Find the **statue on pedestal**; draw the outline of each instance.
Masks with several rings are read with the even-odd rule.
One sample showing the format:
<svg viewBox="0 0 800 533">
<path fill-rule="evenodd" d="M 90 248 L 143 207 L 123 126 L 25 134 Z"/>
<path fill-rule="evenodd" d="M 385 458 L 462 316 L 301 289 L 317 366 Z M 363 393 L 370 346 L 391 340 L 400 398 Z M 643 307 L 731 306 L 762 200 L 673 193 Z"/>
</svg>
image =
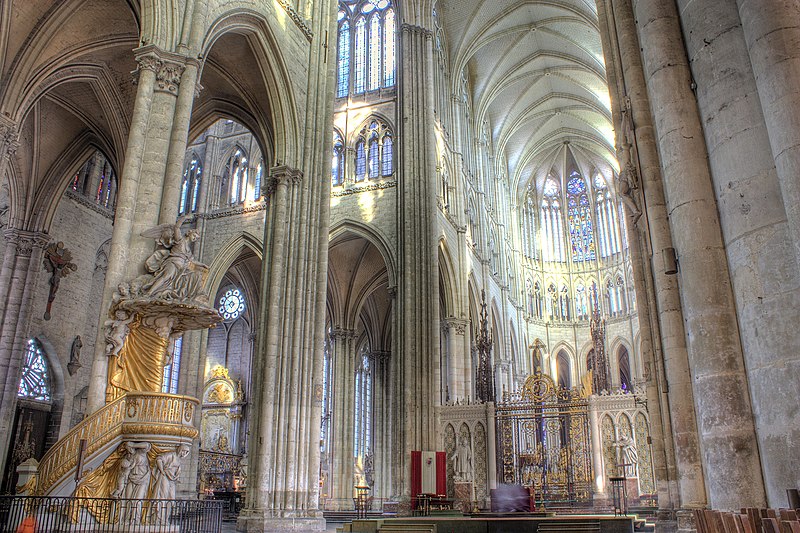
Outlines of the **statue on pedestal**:
<svg viewBox="0 0 800 533">
<path fill-rule="evenodd" d="M 143 232 L 142 236 L 154 239 L 158 246 L 145 262 L 146 274 L 140 275 L 129 282 L 120 284 L 113 297 L 108 319 L 105 323 L 106 333 L 106 353 L 109 358 L 107 401 L 113 401 L 130 391 L 147 392 L 161 392 L 164 365 L 170 364 L 171 354 L 169 348 L 173 340 L 187 330 L 212 327 L 222 320 L 217 310 L 208 306 L 208 296 L 204 288 L 208 267 L 194 260 L 190 245 L 198 239 L 198 233 L 191 229 L 184 234 L 181 230 L 182 218 L 174 224 L 164 224 Z"/>
<path fill-rule="evenodd" d="M 632 478 L 637 477 L 638 452 L 632 436 L 623 436 L 613 444 L 618 448 L 618 465 L 624 465 L 624 471 L 625 477 Z"/>
<path fill-rule="evenodd" d="M 462 436 L 456 449 L 451 459 L 453 463 L 454 473 L 454 480 L 461 482 L 468 482 L 472 481 L 472 453 L 467 438 Z"/>
</svg>

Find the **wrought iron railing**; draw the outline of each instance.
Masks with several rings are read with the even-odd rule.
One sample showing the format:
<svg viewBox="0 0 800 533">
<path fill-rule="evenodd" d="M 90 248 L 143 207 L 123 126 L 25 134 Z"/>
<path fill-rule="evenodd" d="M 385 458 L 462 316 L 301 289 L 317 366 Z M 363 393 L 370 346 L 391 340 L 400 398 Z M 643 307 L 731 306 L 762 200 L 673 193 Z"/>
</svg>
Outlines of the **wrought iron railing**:
<svg viewBox="0 0 800 533">
<path fill-rule="evenodd" d="M 162 435 L 193 438 L 197 435 L 197 430 L 193 425 L 194 414 L 199 404 L 198 400 L 190 397 L 156 393 L 137 393 L 128 394 L 108 404 L 85 418 L 46 453 L 39 465 L 37 494 L 45 494 L 63 478 L 77 467 L 80 444 L 81 439 L 86 441 L 85 459 L 91 458 L 93 454 L 123 434 L 139 434 Z"/>
<path fill-rule="evenodd" d="M 28 496 L 0 496 L 0 533 L 14 533 L 21 530 L 26 531 L 25 526 L 31 526 L 35 532 L 106 533 L 221 533 L 223 502 L 204 500 L 142 500 Z"/>
</svg>

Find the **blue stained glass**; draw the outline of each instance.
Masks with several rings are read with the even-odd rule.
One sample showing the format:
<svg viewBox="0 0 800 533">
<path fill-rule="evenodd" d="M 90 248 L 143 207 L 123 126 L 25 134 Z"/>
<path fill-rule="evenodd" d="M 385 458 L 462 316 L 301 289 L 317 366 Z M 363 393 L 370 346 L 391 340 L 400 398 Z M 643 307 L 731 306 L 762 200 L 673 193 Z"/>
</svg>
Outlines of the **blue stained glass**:
<svg viewBox="0 0 800 533">
<path fill-rule="evenodd" d="M 376 179 L 379 175 L 379 167 L 380 161 L 379 146 L 377 134 L 373 134 L 370 140 L 369 147 L 369 179 Z"/>
<path fill-rule="evenodd" d="M 395 85 L 396 55 L 396 36 L 395 38 L 396 28 L 395 15 L 394 10 L 390 9 L 386 13 L 384 23 L 384 79 L 383 83 L 384 87 L 390 87 Z"/>
<path fill-rule="evenodd" d="M 393 141 L 391 135 L 386 135 L 383 140 L 382 167 L 382 176 L 390 176 L 393 172 Z"/>
<path fill-rule="evenodd" d="M 350 56 L 350 33 L 349 24 L 346 20 L 340 27 L 339 31 L 338 48 L 338 80 L 337 97 L 342 97 L 347 96 L 349 88 Z"/>
<path fill-rule="evenodd" d="M 356 146 L 355 167 L 355 177 L 356 181 L 363 181 L 365 177 L 366 173 L 366 155 L 365 144 L 363 140 L 359 140 Z"/>
<path fill-rule="evenodd" d="M 355 48 L 355 79 L 354 94 L 362 94 L 366 88 L 367 67 L 366 63 L 367 47 L 367 31 L 365 18 L 361 17 L 356 23 Z"/>
<path fill-rule="evenodd" d="M 585 195 L 584 195 L 580 197 L 580 205 L 583 206 L 588 206 L 589 204 L 588 197 Z"/>
<path fill-rule="evenodd" d="M 581 194 L 586 191 L 586 185 L 583 179 L 579 177 L 572 177 L 569 181 L 567 185 L 567 189 L 569 193 L 573 195 L 577 195 Z M 572 175 L 575 176 L 575 174 Z"/>
<path fill-rule="evenodd" d="M 381 62 L 381 26 L 379 16 L 376 14 L 371 17 L 370 25 L 369 60 L 369 90 L 375 90 L 380 87 L 381 77 L 380 60 Z"/>
<path fill-rule="evenodd" d="M 43 351 L 39 343 L 36 339 L 28 339 L 24 365 L 22 369 L 22 375 L 19 383 L 17 397 L 43 401 L 51 400 L 49 378 L 49 368 Z"/>
</svg>

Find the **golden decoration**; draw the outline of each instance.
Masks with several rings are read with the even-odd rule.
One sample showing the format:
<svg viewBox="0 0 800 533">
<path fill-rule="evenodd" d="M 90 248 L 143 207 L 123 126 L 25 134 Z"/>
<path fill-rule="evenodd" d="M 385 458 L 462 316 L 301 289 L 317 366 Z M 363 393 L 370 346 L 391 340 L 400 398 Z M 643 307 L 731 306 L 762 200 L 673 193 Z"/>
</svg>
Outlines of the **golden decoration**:
<svg viewBox="0 0 800 533">
<path fill-rule="evenodd" d="M 215 379 L 230 379 L 229 374 L 229 370 L 221 365 L 218 365 L 212 369 L 211 374 L 209 381 Z"/>
<path fill-rule="evenodd" d="M 130 327 L 130 331 L 126 337 L 119 353 L 110 357 L 108 374 L 109 378 L 106 395 L 108 403 L 115 400 L 128 392 L 161 392 L 162 387 L 164 363 L 169 340 L 161 336 L 154 330 L 143 326 L 139 318 Z"/>
<path fill-rule="evenodd" d="M 208 402 L 220 404 L 230 404 L 233 400 L 233 394 L 228 385 L 223 382 L 221 382 L 214 385 L 207 398 Z"/>
</svg>

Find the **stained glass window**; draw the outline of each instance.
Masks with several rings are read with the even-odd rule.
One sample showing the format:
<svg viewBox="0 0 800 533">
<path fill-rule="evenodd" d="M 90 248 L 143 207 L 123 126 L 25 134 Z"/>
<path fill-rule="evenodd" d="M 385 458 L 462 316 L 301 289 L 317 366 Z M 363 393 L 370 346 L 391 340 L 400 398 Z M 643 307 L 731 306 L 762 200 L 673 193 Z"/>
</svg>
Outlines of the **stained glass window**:
<svg viewBox="0 0 800 533">
<path fill-rule="evenodd" d="M 563 217 L 561 209 L 561 204 L 558 199 L 560 192 L 560 188 L 558 182 L 552 177 L 548 177 L 545 183 L 543 191 L 544 195 L 541 205 L 541 218 L 540 222 L 543 228 L 543 257 L 545 261 L 561 262 L 565 261 L 564 239 L 563 226 Z"/>
<path fill-rule="evenodd" d="M 391 134 L 387 133 L 383 138 L 382 149 L 382 176 L 391 176 L 393 172 L 393 142 Z"/>
<path fill-rule="evenodd" d="M 594 182 L 595 188 L 594 194 L 595 198 L 595 213 L 597 228 L 599 250 L 601 257 L 608 257 L 621 252 L 621 231 L 620 222 L 617 209 L 615 203 L 602 175 L 598 172 L 595 176 Z"/>
<path fill-rule="evenodd" d="M 247 159 L 241 149 L 237 148 L 235 152 L 232 154 L 226 167 L 226 177 L 229 182 L 229 201 L 230 205 L 235 205 L 244 201 L 246 197 L 248 174 Z"/>
<path fill-rule="evenodd" d="M 593 229 L 589 201 L 586 191 L 586 182 L 577 172 L 573 171 L 567 184 L 568 198 L 568 223 L 573 262 L 594 260 L 596 256 Z"/>
<path fill-rule="evenodd" d="M 354 432 L 354 458 L 363 457 L 370 450 L 372 427 L 372 385 L 373 377 L 371 361 L 366 348 L 362 353 L 360 363 L 356 369 L 355 384 L 355 400 L 354 413 L 355 417 Z"/>
<path fill-rule="evenodd" d="M 218 311 L 225 321 L 231 321 L 235 320 L 244 312 L 245 306 L 244 294 L 238 289 L 228 289 L 219 300 L 219 306 Z"/>
<path fill-rule="evenodd" d="M 369 178 L 372 179 L 379 177 L 380 163 L 380 152 L 377 132 L 373 131 L 370 137 L 369 146 Z M 375 124 L 373 127 L 377 127 Z"/>
<path fill-rule="evenodd" d="M 256 175 L 254 184 L 253 199 L 258 201 L 262 195 L 262 186 L 261 188 L 263 173 L 263 159 L 262 157 L 256 170 Z"/>
<path fill-rule="evenodd" d="M 344 180 L 344 150 L 342 138 L 338 132 L 334 132 L 334 141 L 332 163 L 332 185 L 337 186 L 342 184 Z"/>
<path fill-rule="evenodd" d="M 395 13 L 393 9 L 388 9 L 385 16 L 384 39 L 384 68 L 383 83 L 384 87 L 391 87 L 395 85 L 396 55 L 396 28 Z"/>
<path fill-rule="evenodd" d="M 202 166 L 197 155 L 193 154 L 184 171 L 179 204 L 179 215 L 183 215 L 192 212 L 196 212 L 202 173 Z"/>
<path fill-rule="evenodd" d="M 25 355 L 25 360 L 18 389 L 18 397 L 23 398 L 44 401 L 51 401 L 51 394 L 49 372 L 49 367 L 45 357 L 44 352 L 38 340 L 34 339 L 29 339 L 27 343 Z"/>
<path fill-rule="evenodd" d="M 366 151 L 364 139 L 359 139 L 356 144 L 355 157 L 355 181 L 359 182 L 364 180 L 366 176 Z"/>
<path fill-rule="evenodd" d="M 380 68 L 382 43 L 380 18 L 378 14 L 373 14 L 370 20 L 369 64 L 369 90 L 375 90 L 380 87 L 381 79 L 381 70 Z"/>
<path fill-rule="evenodd" d="M 365 18 L 361 17 L 356 23 L 356 30 L 354 51 L 355 57 L 355 70 L 354 74 L 355 80 L 354 93 L 359 94 L 364 93 L 366 86 L 366 75 L 367 31 Z"/>
<path fill-rule="evenodd" d="M 341 25 L 339 29 L 338 48 L 338 80 L 337 97 L 344 97 L 348 95 L 349 90 L 350 68 L 350 27 L 349 22 L 345 20 Z M 340 18 L 344 16 L 344 11 L 339 11 Z"/>
<path fill-rule="evenodd" d="M 177 394 L 178 392 L 179 375 L 182 351 L 182 336 L 173 341 L 172 352 L 172 358 L 170 364 L 164 366 L 162 386 L 162 392 L 170 394 Z"/>
<path fill-rule="evenodd" d="M 395 85 L 396 75 L 396 15 L 390 0 L 366 0 L 359 2 L 340 3 L 339 18 L 337 81 L 337 97 L 346 97 L 350 89 L 350 75 L 354 81 L 352 88 L 353 94 L 361 94 L 368 90 L 374 91 L 384 87 L 391 87 Z M 351 52 L 354 58 L 351 63 Z"/>
</svg>

